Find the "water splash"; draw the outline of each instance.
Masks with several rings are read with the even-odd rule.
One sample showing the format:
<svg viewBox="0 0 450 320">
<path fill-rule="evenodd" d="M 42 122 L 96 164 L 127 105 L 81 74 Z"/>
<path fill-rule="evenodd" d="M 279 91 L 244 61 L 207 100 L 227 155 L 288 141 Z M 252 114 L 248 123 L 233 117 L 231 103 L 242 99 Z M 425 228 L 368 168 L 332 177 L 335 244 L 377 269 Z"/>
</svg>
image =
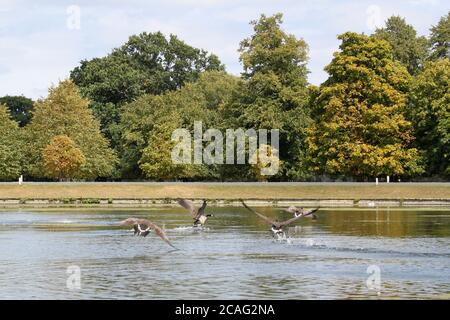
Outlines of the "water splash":
<svg viewBox="0 0 450 320">
<path fill-rule="evenodd" d="M 186 232 L 190 233 L 193 232 L 198 232 L 209 231 L 210 229 L 210 228 L 202 226 L 180 226 L 182 227 L 177 227 L 173 229 L 170 229 L 174 232 L 182 232 L 180 233 Z"/>
</svg>

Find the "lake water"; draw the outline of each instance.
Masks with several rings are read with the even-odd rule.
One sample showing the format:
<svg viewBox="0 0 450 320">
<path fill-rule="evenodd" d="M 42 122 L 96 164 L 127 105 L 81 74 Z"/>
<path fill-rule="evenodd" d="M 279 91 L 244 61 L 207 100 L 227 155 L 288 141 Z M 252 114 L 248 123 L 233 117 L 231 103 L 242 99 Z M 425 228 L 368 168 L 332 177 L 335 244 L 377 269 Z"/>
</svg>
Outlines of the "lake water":
<svg viewBox="0 0 450 320">
<path fill-rule="evenodd" d="M 322 209 L 316 222 L 305 219 L 289 230 L 288 242 L 273 239 L 267 225 L 254 215 L 242 208 L 207 208 L 215 215 L 207 221 L 207 230 L 196 231 L 189 227 L 192 222 L 189 215 L 181 208 L 127 209 L 61 209 L 21 210 L 17 209 L 0 211 L 0 299 L 282 299 L 376 299 L 409 298 L 422 299 L 437 298 L 450 299 L 450 209 L 411 210 L 375 209 L 366 210 Z M 165 227 L 168 236 L 179 251 L 175 251 L 152 233 L 146 238 L 134 237 L 128 228 L 116 227 L 119 221 L 129 216 L 147 218 Z M 263 214 L 285 220 L 291 215 L 274 208 L 257 208 Z"/>
</svg>

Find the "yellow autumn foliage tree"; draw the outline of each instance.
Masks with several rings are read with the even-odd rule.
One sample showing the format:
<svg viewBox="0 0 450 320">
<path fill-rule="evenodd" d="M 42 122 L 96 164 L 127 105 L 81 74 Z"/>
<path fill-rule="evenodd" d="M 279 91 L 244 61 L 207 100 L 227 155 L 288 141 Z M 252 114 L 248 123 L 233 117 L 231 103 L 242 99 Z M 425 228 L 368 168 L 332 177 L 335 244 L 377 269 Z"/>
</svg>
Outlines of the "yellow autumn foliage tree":
<svg viewBox="0 0 450 320">
<path fill-rule="evenodd" d="M 59 179 L 60 181 L 78 177 L 82 174 L 80 168 L 86 163 L 86 159 L 81 150 L 77 147 L 72 139 L 65 135 L 60 135 L 55 137 L 51 140 L 50 144 L 45 147 L 43 151 L 43 155 L 45 174 L 47 177 L 52 178 Z"/>
<path fill-rule="evenodd" d="M 38 100 L 34 106 L 32 121 L 25 128 L 27 147 L 25 151 L 27 159 L 27 174 L 35 178 L 46 177 L 47 173 L 44 164 L 43 151 L 51 142 L 54 137 L 63 135 L 69 137 L 81 151 L 86 160 L 81 167 L 77 178 L 93 180 L 99 177 L 109 177 L 113 174 L 117 159 L 115 153 L 109 146 L 108 140 L 101 134 L 99 122 L 95 119 L 89 107 L 89 100 L 82 97 L 76 85 L 71 80 L 63 80 L 55 87 L 50 88 L 47 98 Z"/>
<path fill-rule="evenodd" d="M 325 68 L 330 76 L 326 82 L 322 84 L 313 105 L 315 122 L 309 129 L 307 141 L 309 156 L 316 172 L 336 176 L 343 175 L 361 180 L 382 175 L 405 175 L 422 172 L 418 162 L 419 157 L 418 150 L 412 147 L 413 138 L 412 125 L 405 117 L 406 97 L 411 79 L 407 69 L 394 59 L 392 49 L 387 41 L 349 32 L 337 37 L 342 41 L 340 51 L 335 53 L 332 62 Z"/>
</svg>

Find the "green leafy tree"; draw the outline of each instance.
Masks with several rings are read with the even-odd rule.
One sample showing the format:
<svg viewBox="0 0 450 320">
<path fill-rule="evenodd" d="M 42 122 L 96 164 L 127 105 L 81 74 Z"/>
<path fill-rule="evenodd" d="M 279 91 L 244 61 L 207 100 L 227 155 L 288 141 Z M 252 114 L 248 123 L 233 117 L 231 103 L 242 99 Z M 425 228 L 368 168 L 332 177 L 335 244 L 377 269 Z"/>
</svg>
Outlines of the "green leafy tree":
<svg viewBox="0 0 450 320">
<path fill-rule="evenodd" d="M 112 141 L 115 147 L 120 133 L 116 125 L 119 121 L 121 105 L 133 101 L 143 94 L 160 94 L 170 90 L 180 89 L 185 83 L 196 81 L 202 72 L 210 70 L 225 70 L 217 56 L 210 54 L 203 50 L 191 47 L 172 34 L 167 39 L 161 32 L 149 33 L 144 32 L 138 35 L 134 35 L 122 46 L 113 50 L 107 57 L 81 61 L 81 65 L 75 68 L 71 73 L 71 78 L 80 88 L 83 95 L 92 101 L 92 108 L 96 117 L 100 120 L 103 130 Z"/>
<path fill-rule="evenodd" d="M 142 176 L 142 171 L 138 163 L 141 159 L 143 150 L 149 145 L 149 140 L 156 125 L 162 122 L 170 122 L 171 117 L 166 116 L 172 113 L 174 118 L 181 117 L 179 126 L 193 131 L 194 121 L 202 121 L 204 128 L 222 128 L 220 111 L 223 105 L 227 104 L 239 82 L 238 78 L 219 71 L 209 71 L 202 74 L 197 82 L 187 84 L 177 91 L 171 91 L 161 95 L 144 95 L 135 101 L 124 106 L 120 126 L 121 135 L 120 154 L 122 172 L 125 177 L 135 178 Z"/>
<path fill-rule="evenodd" d="M 446 16 L 442 17 L 437 25 L 432 27 L 431 30 L 430 42 L 431 50 L 431 54 L 430 58 L 433 60 L 444 58 L 450 58 L 450 11 Z"/>
<path fill-rule="evenodd" d="M 418 164 L 418 151 L 410 146 L 413 140 L 411 123 L 405 119 L 406 95 L 411 78 L 406 70 L 399 62 L 395 61 L 389 44 L 383 40 L 354 33 L 348 32 L 337 37 L 342 41 L 339 52 L 335 52 L 333 61 L 325 68 L 330 76 L 316 94 L 314 115 L 316 122 L 311 126 L 307 141 L 312 162 L 316 171 L 334 176 L 343 175 L 362 179 L 384 175 L 405 175 L 420 171 Z"/>
<path fill-rule="evenodd" d="M 171 151 L 177 143 L 171 139 L 173 131 L 181 126 L 181 117 L 177 114 L 172 114 L 171 116 L 155 125 L 151 133 L 147 147 L 143 150 L 141 159 L 139 161 L 140 167 L 146 178 L 163 181 L 185 179 L 193 178 L 197 174 L 196 170 L 200 165 L 182 164 L 173 163 Z"/>
<path fill-rule="evenodd" d="M 425 151 L 428 167 L 427 173 L 432 174 L 445 174 L 450 175 L 450 59 L 446 58 L 427 63 L 422 71 L 415 79 L 412 86 L 410 96 L 410 116 L 415 128 L 415 134 L 417 138 L 417 143 L 420 149 Z"/>
<path fill-rule="evenodd" d="M 16 180 L 21 175 L 22 171 L 23 150 L 22 135 L 17 123 L 11 119 L 9 111 L 5 105 L 0 104 L 0 180 Z"/>
<path fill-rule="evenodd" d="M 82 152 L 68 136 L 64 135 L 60 135 L 55 137 L 51 140 L 50 144 L 45 147 L 43 151 L 43 155 L 45 175 L 50 178 L 55 178 L 61 181 L 71 179 L 81 175 L 81 168 L 84 163 L 85 165 L 86 160 Z"/>
<path fill-rule="evenodd" d="M 94 179 L 98 177 L 108 177 L 112 175 L 117 160 L 115 154 L 109 147 L 108 142 L 104 136 L 100 133 L 100 126 L 89 108 L 89 101 L 81 96 L 78 89 L 74 83 L 68 79 L 59 83 L 57 87 L 50 88 L 48 98 L 36 101 L 31 123 L 26 127 L 27 139 L 27 157 L 29 164 L 28 170 L 29 174 L 37 178 L 46 176 L 46 172 L 44 164 L 43 153 L 44 148 L 50 143 L 55 136 L 64 135 L 70 138 L 81 151 L 85 158 L 85 163 L 81 166 L 80 171 L 79 178 L 88 179 Z"/>
<path fill-rule="evenodd" d="M 311 121 L 309 114 L 308 101 L 307 75 L 308 71 L 306 67 L 308 47 L 305 41 L 285 32 L 281 29 L 282 19 L 282 14 L 278 13 L 272 16 L 261 15 L 260 19 L 252 22 L 254 34 L 240 43 L 240 59 L 244 68 L 242 76 L 245 81 L 230 105 L 225 107 L 223 114 L 230 124 L 236 127 L 259 129 L 280 129 L 280 157 L 285 165 L 281 168 L 279 175 L 292 179 L 302 179 L 308 175 L 304 165 L 304 141 L 306 129 Z"/>
<path fill-rule="evenodd" d="M 402 63 L 408 70 L 413 76 L 418 73 L 423 63 L 427 56 L 428 40 L 424 36 L 418 37 L 416 31 L 412 25 L 407 24 L 405 20 L 399 16 L 391 16 L 386 22 L 386 27 L 375 30 L 375 36 L 389 42 L 392 46 L 394 58 Z"/>
<path fill-rule="evenodd" d="M 31 114 L 33 107 L 33 100 L 30 99 L 23 96 L 5 96 L 0 98 L 0 104 L 3 104 L 7 106 L 10 112 L 13 119 L 22 127 L 29 123 L 31 119 Z"/>
</svg>

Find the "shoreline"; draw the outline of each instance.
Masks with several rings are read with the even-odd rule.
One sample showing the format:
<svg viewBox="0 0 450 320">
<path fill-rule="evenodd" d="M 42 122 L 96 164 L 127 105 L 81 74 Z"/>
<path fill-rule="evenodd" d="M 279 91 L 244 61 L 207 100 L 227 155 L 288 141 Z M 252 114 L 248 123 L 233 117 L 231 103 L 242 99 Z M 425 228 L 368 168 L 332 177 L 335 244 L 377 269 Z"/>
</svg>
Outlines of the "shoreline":
<svg viewBox="0 0 450 320">
<path fill-rule="evenodd" d="M 362 208 L 368 209 L 375 208 L 422 208 L 426 207 L 431 208 L 450 208 L 450 199 L 363 199 L 359 200 L 355 199 L 254 199 L 248 198 L 243 200 L 249 205 L 256 207 L 286 207 L 290 206 L 311 207 L 334 208 Z M 99 208 L 148 208 L 171 207 L 179 207 L 175 199 L 156 199 L 152 198 L 142 199 L 100 199 L 91 198 L 87 199 L 80 198 L 76 199 L 0 199 L 0 208 L 46 208 L 50 207 Z M 207 199 L 210 206 L 217 207 L 238 207 L 242 205 L 239 199 Z M 191 198 L 196 204 L 201 205 L 203 199 L 196 198 Z"/>
<path fill-rule="evenodd" d="M 381 183 L 377 185 L 373 183 L 351 183 L 347 182 L 329 183 L 295 183 L 291 182 L 247 183 L 238 183 L 196 182 L 192 183 L 168 182 L 164 183 L 150 182 L 89 182 L 85 183 L 27 182 L 20 185 L 16 183 L 0 183 L 0 207 L 108 207 L 112 208 L 127 207 L 148 207 L 177 206 L 176 199 L 181 198 L 191 199 L 198 203 L 204 199 L 208 200 L 211 206 L 241 206 L 240 199 L 244 199 L 251 206 L 277 206 L 284 207 L 293 205 L 306 207 L 357 208 L 398 207 L 442 207 L 450 208 L 450 183 Z"/>
</svg>

